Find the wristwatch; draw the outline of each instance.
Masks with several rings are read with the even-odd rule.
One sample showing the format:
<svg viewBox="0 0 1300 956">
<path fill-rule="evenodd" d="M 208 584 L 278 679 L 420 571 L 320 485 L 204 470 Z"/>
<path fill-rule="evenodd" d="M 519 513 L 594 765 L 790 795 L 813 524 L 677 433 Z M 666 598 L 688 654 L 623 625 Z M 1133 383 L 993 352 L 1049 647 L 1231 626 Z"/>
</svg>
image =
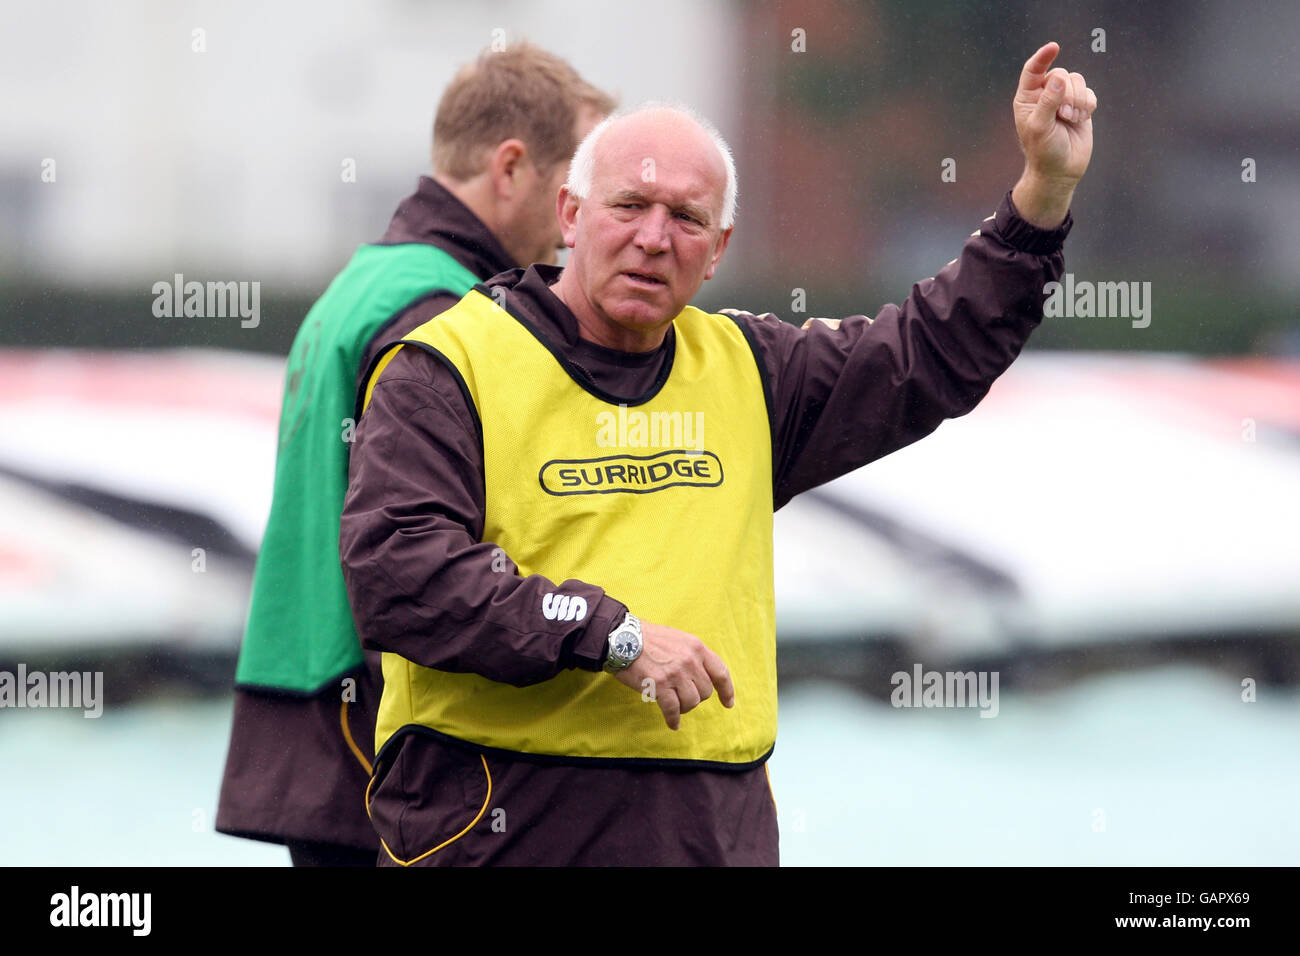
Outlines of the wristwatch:
<svg viewBox="0 0 1300 956">
<path fill-rule="evenodd" d="M 641 622 L 629 611 L 623 621 L 612 630 L 608 638 L 608 654 L 602 669 L 609 673 L 616 674 L 632 664 L 640 656 L 643 646 Z"/>
</svg>

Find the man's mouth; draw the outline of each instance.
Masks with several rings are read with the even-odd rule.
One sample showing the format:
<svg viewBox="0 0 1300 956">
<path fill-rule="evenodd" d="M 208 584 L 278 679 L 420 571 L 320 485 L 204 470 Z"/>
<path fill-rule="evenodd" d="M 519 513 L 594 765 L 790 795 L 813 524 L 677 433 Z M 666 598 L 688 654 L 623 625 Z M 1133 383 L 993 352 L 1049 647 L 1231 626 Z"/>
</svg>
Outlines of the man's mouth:
<svg viewBox="0 0 1300 956">
<path fill-rule="evenodd" d="M 667 282 L 659 276 L 653 274 L 634 271 L 627 271 L 622 274 L 627 277 L 636 284 L 648 288 L 658 288 L 667 286 Z"/>
</svg>

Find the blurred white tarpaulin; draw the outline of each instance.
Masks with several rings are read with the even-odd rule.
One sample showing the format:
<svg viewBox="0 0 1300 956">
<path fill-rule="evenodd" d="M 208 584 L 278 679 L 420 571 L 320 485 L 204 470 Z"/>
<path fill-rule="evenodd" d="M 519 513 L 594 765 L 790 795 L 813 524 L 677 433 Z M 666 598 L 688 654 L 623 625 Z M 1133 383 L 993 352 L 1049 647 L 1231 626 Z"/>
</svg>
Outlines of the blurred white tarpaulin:
<svg viewBox="0 0 1300 956">
<path fill-rule="evenodd" d="M 1020 358 L 975 411 L 901 451 L 798 498 L 775 516 L 778 632 L 784 643 L 898 638 L 951 657 L 1007 654 L 1018 649 L 1240 634 L 1300 634 L 1300 362 L 1030 353 Z M 153 352 L 0 351 L 0 654 L 76 651 L 108 644 L 236 651 L 242 630 L 252 563 L 269 506 L 284 361 L 229 352 L 182 350 Z"/>
<path fill-rule="evenodd" d="M 269 508 L 284 360 L 216 351 L 94 352 L 42 350 L 0 352 L 0 502 L 0 654 L 97 650 L 114 644 L 234 652 L 242 632 L 252 564 Z"/>
<path fill-rule="evenodd" d="M 1300 633 L 1300 363 L 1265 360 L 1206 361 L 1176 356 L 1130 356 L 1028 353 L 1017 360 L 976 410 L 913 445 L 797 499 L 778 515 L 778 582 L 800 586 L 780 588 L 781 635 L 882 631 L 923 636 L 947 656 L 997 655 L 1011 650 L 1172 638 Z M 891 543 L 893 548 L 865 546 L 863 538 Z M 804 566 L 788 566 L 793 551 Z"/>
</svg>

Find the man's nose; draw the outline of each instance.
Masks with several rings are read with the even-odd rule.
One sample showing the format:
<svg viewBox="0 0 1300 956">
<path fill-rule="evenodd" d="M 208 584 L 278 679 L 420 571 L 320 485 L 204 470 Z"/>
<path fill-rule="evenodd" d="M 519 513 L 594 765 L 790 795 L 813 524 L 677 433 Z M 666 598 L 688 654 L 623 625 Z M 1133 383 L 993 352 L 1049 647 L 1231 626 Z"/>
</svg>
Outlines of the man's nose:
<svg viewBox="0 0 1300 956">
<path fill-rule="evenodd" d="M 667 250 L 669 246 L 668 230 L 669 220 L 667 211 L 662 206 L 651 206 L 641 218 L 635 239 L 636 245 L 648 254 L 660 253 Z"/>
</svg>

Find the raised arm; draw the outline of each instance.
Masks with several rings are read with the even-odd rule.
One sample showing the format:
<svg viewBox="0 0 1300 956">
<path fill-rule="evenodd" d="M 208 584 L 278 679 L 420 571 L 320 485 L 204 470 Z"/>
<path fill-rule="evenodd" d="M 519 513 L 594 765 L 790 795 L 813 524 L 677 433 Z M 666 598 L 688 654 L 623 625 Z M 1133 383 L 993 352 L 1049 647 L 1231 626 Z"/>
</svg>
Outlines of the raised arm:
<svg viewBox="0 0 1300 956">
<path fill-rule="evenodd" d="M 958 257 L 932 277 L 915 284 L 902 305 L 887 305 L 872 319 L 862 314 L 834 321 L 809 321 L 802 330 L 772 318 L 737 312 L 737 319 L 751 328 L 772 388 L 775 505 L 780 508 L 793 496 L 897 450 L 933 431 L 943 420 L 969 413 L 1016 357 L 1041 318 L 1044 285 L 1060 278 L 1063 268 L 1062 243 L 1073 225 L 1068 206 L 1092 152 L 1091 119 L 1097 100 L 1080 75 L 1049 68 L 1059 47 L 1049 42 L 1026 61 L 1012 106 L 1026 162 L 1021 178 L 996 209 L 966 241 Z"/>
</svg>

